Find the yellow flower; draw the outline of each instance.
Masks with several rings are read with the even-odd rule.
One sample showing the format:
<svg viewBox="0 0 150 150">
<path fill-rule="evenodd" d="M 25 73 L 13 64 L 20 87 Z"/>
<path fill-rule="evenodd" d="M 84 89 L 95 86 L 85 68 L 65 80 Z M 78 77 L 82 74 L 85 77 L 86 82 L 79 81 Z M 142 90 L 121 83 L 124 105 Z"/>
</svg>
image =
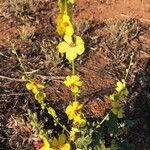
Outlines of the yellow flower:
<svg viewBox="0 0 150 150">
<path fill-rule="evenodd" d="M 73 124 L 80 126 L 83 126 L 81 127 L 85 126 L 86 122 L 86 121 L 83 116 L 83 114 L 79 114 L 75 116 L 73 122 Z"/>
<path fill-rule="evenodd" d="M 58 34 L 63 35 L 64 35 L 64 34 L 68 36 L 72 36 L 74 32 L 73 26 L 70 20 L 70 17 L 68 15 L 64 14 L 60 14 L 57 19 L 57 30 Z"/>
<path fill-rule="evenodd" d="M 59 135 L 58 139 L 54 138 L 52 142 L 52 145 L 54 150 L 70 150 L 71 148 L 69 143 L 66 143 L 66 136 L 64 134 L 60 134 L 62 135 Z"/>
<path fill-rule="evenodd" d="M 29 90 L 31 90 L 34 95 L 35 98 L 38 102 L 39 103 L 41 104 L 44 109 L 44 102 L 43 101 L 46 96 L 46 94 L 45 93 L 40 91 L 41 90 L 45 87 L 44 86 L 43 84 L 37 84 L 33 81 L 29 81 L 26 85 L 27 90 L 31 91 Z"/>
<path fill-rule="evenodd" d="M 117 84 L 116 91 L 119 92 L 123 92 L 124 95 L 127 96 L 129 92 L 128 91 L 126 87 L 126 83 L 124 79 L 122 80 L 117 82 Z"/>
<path fill-rule="evenodd" d="M 72 127 L 70 132 L 69 139 L 72 141 L 74 141 L 76 136 L 76 133 L 79 132 L 80 132 L 78 128 L 74 128 Z"/>
<path fill-rule="evenodd" d="M 115 107 L 110 110 L 118 117 L 116 118 L 123 118 L 124 114 L 124 111 L 122 107 L 121 106 L 119 107 Z"/>
<path fill-rule="evenodd" d="M 43 84 L 37 84 L 33 81 L 29 81 L 26 85 L 27 90 L 31 90 L 33 93 L 34 94 L 40 93 L 38 92 L 45 87 L 44 86 Z"/>
<path fill-rule="evenodd" d="M 82 82 L 79 77 L 77 75 L 73 75 L 71 76 L 67 76 L 64 82 L 65 85 L 70 88 L 70 90 L 74 93 L 79 93 L 79 89 L 82 85 L 83 84 L 83 80 Z"/>
<path fill-rule="evenodd" d="M 42 136 L 39 137 L 41 138 L 43 143 L 41 148 L 38 150 L 54 150 L 50 148 L 50 145 L 48 140 L 46 140 L 48 139 Z"/>
<path fill-rule="evenodd" d="M 77 101 L 73 102 L 73 103 L 68 105 L 65 112 L 66 112 L 67 115 L 69 119 L 70 120 L 74 119 L 76 116 L 80 111 L 83 107 L 84 106 Z"/>
<path fill-rule="evenodd" d="M 64 37 L 64 41 L 59 43 L 58 48 L 59 52 L 62 53 L 66 53 L 66 59 L 70 60 L 68 61 L 74 61 L 72 60 L 76 59 L 77 56 L 82 54 L 83 53 L 85 49 L 84 46 L 84 42 L 81 37 L 77 36 L 75 36 L 75 43 L 73 40 L 71 36 L 69 36 L 65 35 Z"/>
<path fill-rule="evenodd" d="M 78 126 L 84 126 L 86 123 L 86 121 L 82 112 L 81 111 L 81 110 L 83 107 L 84 106 L 77 101 L 76 101 L 71 104 L 67 106 L 66 111 L 65 111 L 67 115 L 69 120 L 73 120 L 73 124 L 77 125 Z"/>
</svg>

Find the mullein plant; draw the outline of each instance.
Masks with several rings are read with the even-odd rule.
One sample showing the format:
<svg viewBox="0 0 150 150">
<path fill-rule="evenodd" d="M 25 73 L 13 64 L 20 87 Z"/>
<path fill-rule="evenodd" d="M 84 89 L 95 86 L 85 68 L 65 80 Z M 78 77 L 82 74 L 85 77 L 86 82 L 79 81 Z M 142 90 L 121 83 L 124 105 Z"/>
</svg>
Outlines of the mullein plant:
<svg viewBox="0 0 150 150">
<path fill-rule="evenodd" d="M 133 60 L 134 54 L 133 52 L 130 57 L 130 60 L 129 65 L 125 72 L 125 76 L 124 79 L 121 80 L 117 82 L 116 89 L 115 87 L 116 92 L 109 97 L 112 107 L 111 112 L 115 115 L 116 115 L 117 118 L 123 118 L 124 116 L 124 111 L 122 105 L 122 104 L 127 96 L 128 96 L 129 93 L 127 88 L 126 85 L 126 81 L 128 77 L 129 73 L 130 70 L 133 64 Z"/>
<path fill-rule="evenodd" d="M 75 60 L 79 54 L 80 55 L 83 54 L 84 50 L 85 52 L 84 42 L 82 38 L 81 37 L 74 34 L 74 28 L 72 23 L 72 19 L 70 13 L 70 9 L 68 10 L 69 7 L 74 5 L 74 0 L 58 0 L 58 4 L 60 12 L 60 14 L 57 19 L 57 31 L 59 35 L 63 36 L 63 41 L 61 41 L 58 45 L 58 50 L 62 55 L 65 54 L 66 59 L 69 61 L 72 66 L 72 74 L 67 76 L 65 79 L 64 84 L 72 93 L 74 95 L 73 98 L 73 99 L 66 108 L 66 110 L 65 111 L 68 117 L 68 120 L 72 122 L 72 127 L 70 133 L 70 140 L 74 141 L 76 133 L 80 131 L 80 127 L 82 127 L 86 125 L 86 120 L 84 115 L 82 111 L 83 107 L 83 103 L 82 105 L 78 100 L 78 97 L 80 93 L 81 86 L 83 85 L 83 81 L 80 78 L 75 72 Z"/>
<path fill-rule="evenodd" d="M 108 120 L 111 120 L 110 112 L 113 113 L 116 118 L 119 119 L 124 117 L 124 112 L 122 104 L 129 93 L 126 87 L 126 81 L 130 70 L 132 65 L 133 53 L 131 56 L 129 67 L 130 68 L 126 69 L 125 78 L 117 82 L 116 92 L 109 97 L 112 107 L 111 109 L 102 120 L 97 122 L 97 124 L 93 123 L 92 122 L 93 126 L 90 130 L 90 128 L 86 131 L 86 127 L 88 128 L 89 123 L 86 119 L 82 110 L 83 110 L 84 105 L 79 102 L 78 98 L 80 95 L 81 89 L 83 82 L 80 77 L 76 74 L 75 69 L 75 59 L 85 51 L 85 47 L 83 39 L 79 36 L 75 35 L 73 23 L 72 22 L 71 13 L 70 11 L 74 4 L 74 0 L 58 0 L 58 5 L 60 13 L 57 19 L 57 27 L 56 29 L 59 35 L 63 37 L 63 41 L 60 42 L 57 47 L 59 53 L 63 55 L 68 60 L 72 67 L 72 71 L 71 75 L 67 75 L 63 83 L 69 89 L 73 96 L 72 100 L 70 101 L 68 106 L 66 107 L 65 112 L 68 118 L 68 122 L 72 125 L 71 126 L 69 131 L 66 126 L 60 123 L 59 118 L 55 111 L 52 107 L 48 107 L 45 102 L 46 95 L 47 94 L 43 91 L 45 87 L 43 83 L 39 83 L 34 79 L 33 79 L 27 74 L 24 66 L 16 51 L 14 44 L 12 44 L 13 49 L 12 51 L 16 56 L 25 75 L 24 74 L 23 78 L 26 82 L 26 89 L 34 95 L 34 99 L 40 104 L 41 108 L 47 110 L 48 114 L 52 116 L 55 124 L 61 126 L 63 130 L 61 134 L 53 138 L 49 138 L 47 132 L 39 126 L 36 114 L 32 113 L 29 114 L 31 119 L 31 123 L 33 127 L 38 129 L 39 136 L 39 140 L 36 142 L 35 146 L 37 150 L 71 150 L 73 144 L 73 149 L 80 150 L 85 150 L 89 148 L 85 145 L 89 142 L 91 144 L 96 140 L 92 138 L 94 133 L 98 128 L 102 127 L 102 124 Z M 98 147 L 101 149 L 102 144 L 98 143 Z M 96 145 L 91 148 L 95 150 Z M 89 140 L 84 143 L 85 139 Z M 81 146 L 76 143 L 80 142 Z M 97 140 L 101 141 L 101 138 Z M 86 133 L 82 132 L 85 130 Z M 81 147 L 85 147 L 81 149 Z M 88 138 L 89 136 L 91 139 Z"/>
<path fill-rule="evenodd" d="M 71 7 L 73 7 L 74 1 L 75 0 L 58 0 L 58 5 L 60 12 L 60 13 L 57 19 L 57 29 L 56 29 L 59 35 L 63 36 L 63 41 L 58 44 L 58 51 L 63 55 L 65 54 L 67 60 L 71 63 L 72 67 L 72 74 L 67 76 L 64 82 L 64 85 L 71 91 L 74 96 L 72 101 L 70 102 L 65 111 L 67 115 L 70 122 L 72 122 L 72 127 L 70 132 L 64 125 L 63 125 L 59 122 L 59 118 L 56 113 L 54 109 L 51 107 L 47 107 L 45 102 L 46 94 L 43 90 L 45 88 L 44 84 L 40 83 L 39 83 L 34 79 L 33 79 L 27 74 L 24 66 L 16 51 L 14 44 L 12 44 L 13 51 L 12 49 L 12 51 L 16 56 L 25 75 L 24 74 L 23 78 L 26 82 L 25 86 L 27 90 L 31 92 L 34 96 L 34 98 L 40 105 L 42 109 L 46 109 L 48 113 L 52 116 L 55 123 L 56 124 L 60 125 L 63 129 L 69 136 L 69 141 L 73 141 L 75 138 L 76 133 L 80 131 L 79 128 L 85 126 L 86 122 L 86 120 L 82 111 L 83 105 L 78 101 L 78 97 L 80 93 L 80 89 L 83 84 L 83 82 L 78 75 L 75 74 L 75 59 L 84 52 L 85 48 L 84 47 L 84 42 L 82 38 L 81 37 L 74 34 L 74 28 L 72 23 L 72 19 L 70 13 Z M 64 133 L 60 134 L 57 139 L 54 136 L 54 139 L 50 141 L 46 133 L 46 130 L 44 134 L 40 131 L 44 131 L 38 126 L 37 120 L 34 114 L 32 116 L 30 112 L 33 127 L 38 127 L 40 142 L 37 142 L 36 147 L 36 149 L 41 150 L 70 150 L 71 148 L 70 142 L 67 141 L 67 137 Z"/>
<path fill-rule="evenodd" d="M 25 81 L 25 86 L 28 91 L 32 91 L 31 92 L 34 96 L 34 98 L 38 103 L 41 107 L 43 109 L 47 110 L 48 114 L 50 114 L 53 118 L 55 125 L 57 125 L 57 124 L 63 128 L 63 130 L 70 134 L 66 127 L 59 122 L 59 118 L 55 111 L 52 107 L 46 105 L 45 101 L 46 95 L 46 93 L 42 91 L 45 87 L 44 84 L 40 83 L 39 83 L 34 79 L 29 76 L 26 71 L 25 67 L 20 58 L 16 50 L 15 44 L 13 43 L 11 43 L 12 48 L 12 52 L 16 57 L 17 58 L 20 65 L 20 67 L 23 71 L 25 75 L 21 78 Z M 71 144 L 67 143 L 67 139 L 64 133 L 58 136 L 58 139 L 55 138 L 51 141 L 50 142 L 47 134 L 46 131 L 42 129 L 40 125 L 38 123 L 38 119 L 36 113 L 32 113 L 30 109 L 28 112 L 31 120 L 31 124 L 33 127 L 34 128 L 38 129 L 39 136 L 39 140 L 36 142 L 35 147 L 38 150 L 58 150 L 56 149 L 63 150 L 70 150 L 70 145 Z"/>
</svg>

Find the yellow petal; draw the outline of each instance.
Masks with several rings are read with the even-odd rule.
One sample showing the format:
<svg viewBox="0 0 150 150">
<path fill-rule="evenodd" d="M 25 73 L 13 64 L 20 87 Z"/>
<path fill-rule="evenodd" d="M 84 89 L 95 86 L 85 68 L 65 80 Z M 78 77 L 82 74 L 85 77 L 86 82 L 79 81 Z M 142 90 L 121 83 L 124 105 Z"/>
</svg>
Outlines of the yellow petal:
<svg viewBox="0 0 150 150">
<path fill-rule="evenodd" d="M 77 55 L 76 51 L 73 49 L 69 50 L 66 52 L 66 60 L 67 58 L 70 62 L 74 60 L 75 58 L 76 60 Z"/>
<path fill-rule="evenodd" d="M 57 18 L 57 29 L 56 29 L 58 33 L 58 34 L 63 35 L 65 33 L 65 29 L 63 25 L 63 15 L 59 15 Z"/>
<path fill-rule="evenodd" d="M 82 87 L 83 82 L 84 81 L 79 81 L 74 84 L 80 87 L 81 85 Z"/>
<path fill-rule="evenodd" d="M 120 92 L 125 89 L 126 85 L 125 80 L 121 80 L 123 81 L 118 81 L 117 84 L 116 91 Z"/>
<path fill-rule="evenodd" d="M 33 94 L 38 94 L 40 92 L 36 86 L 34 86 L 34 88 L 32 90 Z"/>
<path fill-rule="evenodd" d="M 69 139 L 72 141 L 74 141 L 75 140 L 76 132 L 74 131 L 70 131 Z"/>
<path fill-rule="evenodd" d="M 72 36 L 74 32 L 73 26 L 70 22 L 69 26 L 66 27 L 65 35 L 66 34 L 68 36 Z"/>
<path fill-rule="evenodd" d="M 80 79 L 77 75 L 73 75 L 71 76 L 72 78 L 73 83 L 75 83 L 79 81 Z"/>
<path fill-rule="evenodd" d="M 63 22 L 65 30 L 65 35 L 72 36 L 74 32 L 73 26 L 70 20 L 70 17 L 67 15 L 63 15 Z"/>
<path fill-rule="evenodd" d="M 41 83 L 42 84 L 38 84 L 36 85 L 39 89 L 43 89 L 45 86 Z"/>
<path fill-rule="evenodd" d="M 42 102 L 46 96 L 46 94 L 42 92 L 38 92 L 40 93 L 35 94 L 35 99 L 38 100 L 39 103 L 43 103 Z"/>
<path fill-rule="evenodd" d="M 83 40 L 80 36 L 76 36 L 76 45 L 80 45 L 80 44 L 84 45 L 84 41 Z"/>
<path fill-rule="evenodd" d="M 75 116 L 74 119 L 73 123 L 76 124 L 78 124 L 80 126 L 84 126 L 86 124 L 86 120 L 81 117 L 81 114 L 79 114 Z"/>
<path fill-rule="evenodd" d="M 75 132 L 79 132 L 81 131 L 77 128 L 72 127 L 71 130 Z"/>
<path fill-rule="evenodd" d="M 41 136 L 40 136 L 43 142 L 43 146 L 38 150 L 51 150 L 50 145 L 48 141 L 45 137 Z"/>
<path fill-rule="evenodd" d="M 69 120 L 72 120 L 73 119 L 75 114 L 74 113 L 73 107 L 70 105 L 66 108 L 66 111 L 65 111 L 67 115 Z"/>
<path fill-rule="evenodd" d="M 76 51 L 76 52 L 79 56 L 80 55 L 84 52 L 85 49 L 84 46 L 84 42 L 81 37 L 77 36 L 75 36 L 76 42 L 75 41 L 76 45 L 76 49 L 75 47 Z"/>
<path fill-rule="evenodd" d="M 77 110 L 79 105 L 80 105 L 78 101 L 74 101 L 76 102 L 73 102 L 73 107 L 76 111 Z"/>
<path fill-rule="evenodd" d="M 26 84 L 26 88 L 27 90 L 31 90 L 36 86 L 32 83 L 30 82 Z"/>
<path fill-rule="evenodd" d="M 72 88 L 71 86 L 71 92 L 75 93 L 79 93 L 79 88 L 77 86 L 73 86 Z"/>
<path fill-rule="evenodd" d="M 58 45 L 58 50 L 60 53 L 64 53 L 69 49 L 69 45 L 65 42 L 60 42 Z"/>
<path fill-rule="evenodd" d="M 72 82 L 71 77 L 69 76 L 67 76 L 64 82 L 64 83 L 67 87 L 71 86 Z"/>
<path fill-rule="evenodd" d="M 84 45 L 80 44 L 82 45 L 77 45 L 76 48 L 76 52 L 79 56 L 80 55 L 85 51 Z"/>
<path fill-rule="evenodd" d="M 70 150 L 71 148 L 69 143 L 67 143 L 63 145 L 60 149 L 61 150 Z"/>
<path fill-rule="evenodd" d="M 72 38 L 72 36 L 69 36 L 65 35 L 64 38 L 65 41 L 69 44 L 73 43 Z"/>
</svg>

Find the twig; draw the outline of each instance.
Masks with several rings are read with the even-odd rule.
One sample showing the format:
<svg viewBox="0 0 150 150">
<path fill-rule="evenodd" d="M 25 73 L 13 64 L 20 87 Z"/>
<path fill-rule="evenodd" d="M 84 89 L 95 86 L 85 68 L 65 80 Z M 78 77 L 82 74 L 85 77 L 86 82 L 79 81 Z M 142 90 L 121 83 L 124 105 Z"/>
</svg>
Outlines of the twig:
<svg viewBox="0 0 150 150">
<path fill-rule="evenodd" d="M 14 78 L 9 77 L 1 75 L 0 74 L 0 78 L 13 81 L 21 82 L 25 82 L 26 80 Z"/>
<path fill-rule="evenodd" d="M 62 76 L 47 76 L 36 74 L 38 75 L 35 75 L 40 77 L 44 80 L 48 79 L 49 80 L 64 80 L 66 78 Z"/>
<path fill-rule="evenodd" d="M 49 80 L 64 80 L 65 78 L 66 77 L 56 76 L 50 76 L 36 75 L 42 78 L 44 80 L 48 79 Z M 22 82 L 26 82 L 26 80 L 14 78 L 9 77 L 1 75 L 0 74 L 0 78 L 13 81 Z"/>
<path fill-rule="evenodd" d="M 8 94 L 10 93 L 6 93 L 4 94 L 0 94 L 0 96 L 16 96 L 25 95 L 29 95 L 29 93 L 12 93 Z"/>
</svg>

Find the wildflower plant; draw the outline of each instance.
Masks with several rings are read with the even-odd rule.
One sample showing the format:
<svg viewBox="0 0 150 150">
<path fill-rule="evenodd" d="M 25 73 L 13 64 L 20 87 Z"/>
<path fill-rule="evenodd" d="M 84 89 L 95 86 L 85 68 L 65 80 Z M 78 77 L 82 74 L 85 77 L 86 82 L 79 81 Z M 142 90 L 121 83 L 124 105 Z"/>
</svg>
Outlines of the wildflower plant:
<svg viewBox="0 0 150 150">
<path fill-rule="evenodd" d="M 83 40 L 80 36 L 75 35 L 74 27 L 73 25 L 70 11 L 74 4 L 74 0 L 58 0 L 58 5 L 60 13 L 57 19 L 57 25 L 56 29 L 59 35 L 64 37 L 62 42 L 61 40 L 57 47 L 58 52 L 64 55 L 67 60 L 68 60 L 72 67 L 72 73 L 69 75 L 67 75 L 63 83 L 73 95 L 71 100 L 64 110 L 68 119 L 67 126 L 61 123 L 58 115 L 53 107 L 47 105 L 45 101 L 46 97 L 46 93 L 44 91 L 45 87 L 43 83 L 38 82 L 27 74 L 25 67 L 18 55 L 15 47 L 12 43 L 12 51 L 16 56 L 24 73 L 23 79 L 25 80 L 25 85 L 26 89 L 32 93 L 35 99 L 41 107 L 41 109 L 46 110 L 48 114 L 52 117 L 55 125 L 59 125 L 62 129 L 61 134 L 58 134 L 57 137 L 49 137 L 48 134 L 39 123 L 36 113 L 29 111 L 29 115 L 31 119 L 31 124 L 33 127 L 38 129 L 38 137 L 40 140 L 36 141 L 35 146 L 37 150 L 73 150 L 71 149 L 80 150 L 100 150 L 119 149 L 115 148 L 116 144 L 120 139 L 119 138 L 127 128 L 129 125 L 126 123 L 118 120 L 124 118 L 125 114 L 122 104 L 126 98 L 128 96 L 129 92 L 126 86 L 126 82 L 129 72 L 131 68 L 134 54 L 131 55 L 130 60 L 129 66 L 126 70 L 124 79 L 118 81 L 115 90 L 113 94 L 108 97 L 111 103 L 111 108 L 109 112 L 107 112 L 103 119 L 91 122 L 87 119 L 83 112 L 84 105 L 77 99 L 80 95 L 82 86 L 84 82 L 82 80 L 75 70 L 75 61 L 78 56 L 84 53 L 85 49 L 85 44 Z M 111 139 L 107 148 L 106 146 L 106 137 L 109 137 Z M 128 120 L 129 124 L 131 122 Z"/>
</svg>

